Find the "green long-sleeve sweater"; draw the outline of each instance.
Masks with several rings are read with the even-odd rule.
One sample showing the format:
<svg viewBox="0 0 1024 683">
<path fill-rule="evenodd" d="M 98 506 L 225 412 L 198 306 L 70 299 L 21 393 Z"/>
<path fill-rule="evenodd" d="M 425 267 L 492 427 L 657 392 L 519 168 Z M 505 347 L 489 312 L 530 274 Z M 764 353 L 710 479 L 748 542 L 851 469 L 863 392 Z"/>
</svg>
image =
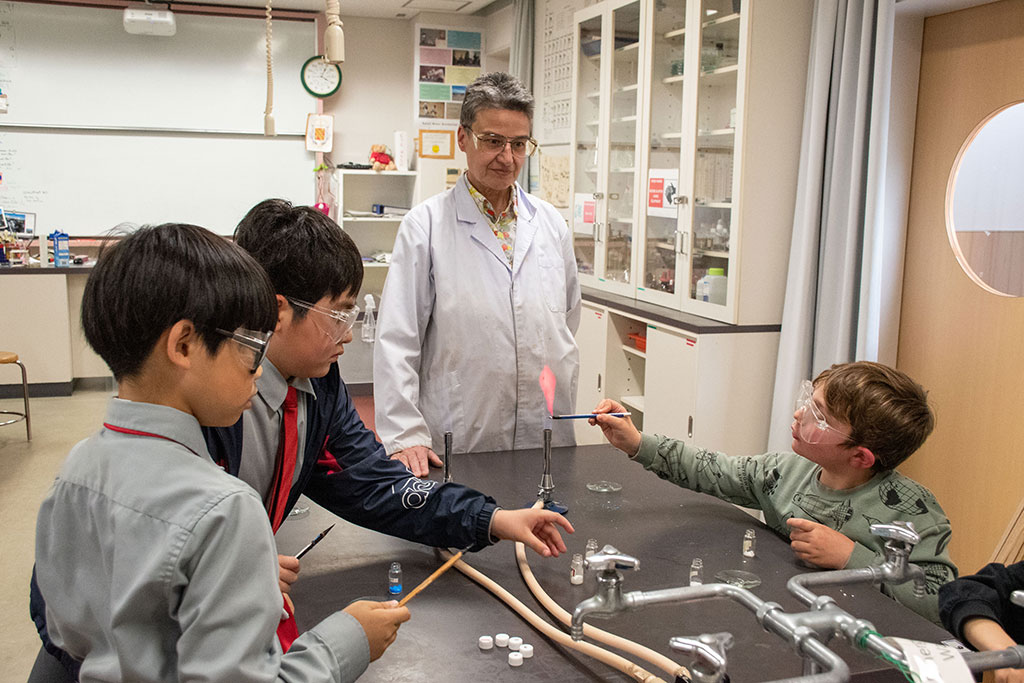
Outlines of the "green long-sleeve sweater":
<svg viewBox="0 0 1024 683">
<path fill-rule="evenodd" d="M 695 491 L 709 494 L 735 504 L 763 511 L 767 525 L 784 537 L 790 537 L 786 519 L 794 517 L 816 521 L 840 532 L 856 543 L 846 568 L 859 568 L 884 561 L 884 540 L 870 533 L 870 524 L 910 520 L 921 539 L 911 552 L 910 561 L 921 566 L 927 576 L 927 595 L 921 599 L 915 598 L 913 582 L 882 587 L 883 592 L 932 621 L 939 624 L 937 596 L 939 587 L 957 577 L 957 569 L 946 552 L 951 532 L 949 520 L 932 493 L 916 482 L 894 471 L 879 473 L 866 483 L 849 490 L 833 490 L 819 483 L 820 466 L 794 453 L 772 453 L 755 456 L 730 456 L 689 446 L 680 441 L 657 435 L 644 434 L 635 460 L 662 478 Z"/>
</svg>

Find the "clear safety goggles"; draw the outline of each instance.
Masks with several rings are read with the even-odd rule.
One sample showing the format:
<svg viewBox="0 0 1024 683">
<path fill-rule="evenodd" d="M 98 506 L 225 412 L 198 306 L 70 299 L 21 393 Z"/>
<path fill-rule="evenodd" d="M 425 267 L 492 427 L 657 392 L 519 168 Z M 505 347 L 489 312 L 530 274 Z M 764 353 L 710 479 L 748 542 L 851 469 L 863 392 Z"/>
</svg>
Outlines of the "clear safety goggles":
<svg viewBox="0 0 1024 683">
<path fill-rule="evenodd" d="M 344 311 L 340 311 L 323 308 L 314 304 L 290 297 L 285 297 L 291 304 L 319 314 L 319 316 L 313 319 L 314 324 L 335 344 L 340 343 L 353 327 L 358 317 L 359 307 L 355 305 Z"/>
<path fill-rule="evenodd" d="M 830 425 L 822 412 L 813 399 L 814 389 L 813 383 L 807 379 L 800 383 L 800 389 L 795 405 L 795 411 L 798 415 L 800 435 L 802 440 L 811 444 L 816 444 L 821 442 L 827 432 L 831 431 L 841 436 L 845 441 L 850 436 Z"/>
<path fill-rule="evenodd" d="M 241 362 L 251 373 L 255 374 L 259 368 L 266 355 L 269 341 L 273 331 L 263 332 L 255 331 L 239 327 L 231 332 L 219 328 L 214 330 L 234 343 L 234 347 Z"/>
</svg>

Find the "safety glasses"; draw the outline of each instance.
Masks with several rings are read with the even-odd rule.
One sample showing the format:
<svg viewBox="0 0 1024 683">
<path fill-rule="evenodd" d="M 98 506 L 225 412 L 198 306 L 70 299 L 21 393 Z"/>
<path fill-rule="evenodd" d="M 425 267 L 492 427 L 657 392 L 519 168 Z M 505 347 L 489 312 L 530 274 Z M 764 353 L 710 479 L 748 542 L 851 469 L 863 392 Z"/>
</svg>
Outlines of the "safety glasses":
<svg viewBox="0 0 1024 683">
<path fill-rule="evenodd" d="M 795 405 L 795 410 L 799 415 L 800 436 L 806 442 L 812 444 L 820 443 L 827 432 L 831 431 L 841 436 L 845 441 L 850 436 L 828 424 L 824 415 L 813 399 L 814 389 L 813 383 L 807 379 L 800 383 L 800 390 Z"/>
<path fill-rule="evenodd" d="M 258 370 L 267 353 L 268 343 L 273 331 L 260 332 L 238 327 L 233 333 L 219 328 L 214 331 L 233 342 L 239 358 L 243 365 L 253 374 Z"/>
<path fill-rule="evenodd" d="M 349 310 L 339 311 L 323 308 L 311 303 L 296 299 L 292 297 L 285 297 L 291 304 L 319 314 L 319 317 L 313 319 L 316 326 L 335 344 L 339 344 L 352 328 L 357 320 L 359 309 L 358 305 L 353 305 Z"/>
<path fill-rule="evenodd" d="M 490 133 L 479 134 L 467 128 L 466 130 L 473 136 L 475 146 L 489 153 L 497 155 L 503 152 L 507 144 L 510 148 L 512 155 L 518 158 L 525 158 L 533 155 L 537 147 L 537 141 L 529 136 L 509 138 L 501 135 Z"/>
</svg>

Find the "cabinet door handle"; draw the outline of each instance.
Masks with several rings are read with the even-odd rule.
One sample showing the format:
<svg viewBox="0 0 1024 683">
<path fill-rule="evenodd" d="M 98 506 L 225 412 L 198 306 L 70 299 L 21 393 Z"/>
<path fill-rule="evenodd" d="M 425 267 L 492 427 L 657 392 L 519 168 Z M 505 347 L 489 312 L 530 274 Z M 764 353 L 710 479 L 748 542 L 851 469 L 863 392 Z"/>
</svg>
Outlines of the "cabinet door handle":
<svg viewBox="0 0 1024 683">
<path fill-rule="evenodd" d="M 617 200 L 620 198 L 618 193 L 610 193 L 609 195 L 609 199 L 615 201 L 613 200 Z"/>
<path fill-rule="evenodd" d="M 688 237 L 689 233 L 686 231 L 676 231 L 675 233 L 676 245 L 675 243 L 676 252 L 681 255 L 685 255 L 688 251 Z"/>
<path fill-rule="evenodd" d="M 688 197 L 684 195 L 678 195 L 678 194 L 673 197 L 673 203 L 677 205 L 684 205 L 684 206 L 688 204 Z"/>
<path fill-rule="evenodd" d="M 601 391 L 602 377 L 601 373 L 597 373 L 597 389 Z"/>
<path fill-rule="evenodd" d="M 599 200 L 604 198 L 604 193 L 602 192 L 594 192 L 592 195 L 593 199 L 598 200 Z"/>
<path fill-rule="evenodd" d="M 692 439 L 693 437 L 693 416 L 691 415 L 688 419 L 688 438 Z"/>
</svg>

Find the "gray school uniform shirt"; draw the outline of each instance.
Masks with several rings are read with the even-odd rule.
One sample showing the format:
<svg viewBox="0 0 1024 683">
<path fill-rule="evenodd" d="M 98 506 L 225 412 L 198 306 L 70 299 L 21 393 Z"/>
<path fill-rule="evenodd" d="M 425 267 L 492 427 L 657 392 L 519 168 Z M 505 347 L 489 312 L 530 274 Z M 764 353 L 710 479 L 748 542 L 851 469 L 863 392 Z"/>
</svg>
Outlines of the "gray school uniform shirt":
<svg viewBox="0 0 1024 683">
<path fill-rule="evenodd" d="M 46 602 L 47 623 L 53 642 L 81 661 L 80 681 L 354 681 L 369 664 L 369 645 L 357 620 L 343 612 L 335 613 L 297 639 L 284 655 L 275 633 L 282 614 L 276 546 L 262 501 L 250 486 L 222 471 L 210 458 L 198 423 L 192 416 L 169 407 L 112 398 L 103 429 L 73 448 L 41 506 L 37 521 L 36 560 L 38 584 Z"/>
</svg>

